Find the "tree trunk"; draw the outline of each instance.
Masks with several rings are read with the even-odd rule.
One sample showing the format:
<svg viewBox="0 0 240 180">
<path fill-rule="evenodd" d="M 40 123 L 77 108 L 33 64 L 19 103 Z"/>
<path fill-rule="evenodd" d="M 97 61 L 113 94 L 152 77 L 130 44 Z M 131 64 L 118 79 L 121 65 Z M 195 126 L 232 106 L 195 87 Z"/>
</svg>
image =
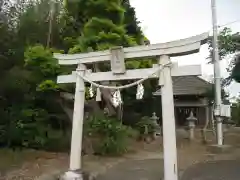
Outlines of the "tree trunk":
<svg viewBox="0 0 240 180">
<path fill-rule="evenodd" d="M 118 113 L 116 108 L 113 106 L 112 99 L 112 91 L 109 89 L 102 89 L 102 88 L 100 89 L 103 100 L 105 103 L 108 110 L 108 115 L 111 116 L 115 116 L 120 113 L 121 113 L 121 109 Z M 87 111 L 92 112 L 100 112 L 101 110 L 100 106 L 99 106 L 98 102 L 95 101 L 95 99 L 93 99 L 85 103 L 85 107 Z M 61 99 L 58 100 L 62 108 L 72 122 L 73 114 L 73 109 L 72 109 L 65 105 Z M 74 95 L 70 93 L 60 93 L 61 98 L 65 99 L 67 101 L 73 101 L 74 99 Z M 95 63 L 94 68 L 95 72 L 100 72 L 100 70 L 97 63 L 96 65 Z M 101 84 L 107 85 L 111 84 L 108 82 L 102 82 Z"/>
<path fill-rule="evenodd" d="M 116 110 L 113 105 L 112 102 L 111 98 L 112 99 L 111 91 L 108 89 L 102 89 L 100 90 L 104 101 L 106 103 L 106 107 L 108 110 L 109 116 L 113 116 L 116 115 Z"/>
<path fill-rule="evenodd" d="M 73 116 L 73 108 L 69 107 L 68 105 L 63 102 L 66 101 L 74 101 L 74 95 L 69 93 L 62 93 L 61 98 L 60 98 L 56 101 L 59 103 L 63 110 L 66 114 L 67 115 L 69 120 L 72 122 Z M 96 113 L 101 111 L 101 110 L 97 102 L 93 99 L 92 100 L 86 101 L 85 104 L 85 111 L 91 112 L 95 112 Z"/>
<path fill-rule="evenodd" d="M 111 101 L 112 97 L 111 90 L 109 89 L 101 89 L 103 88 L 100 89 L 104 102 L 106 103 L 106 107 L 108 110 L 109 116 L 113 116 L 117 114 L 116 111 L 116 110 L 113 105 L 112 103 L 112 99 Z M 100 70 L 98 64 L 96 64 L 98 63 L 94 64 L 94 68 L 95 72 L 100 72 Z M 106 81 L 104 82 L 100 83 L 102 84 L 107 85 L 110 85 L 110 83 Z"/>
</svg>

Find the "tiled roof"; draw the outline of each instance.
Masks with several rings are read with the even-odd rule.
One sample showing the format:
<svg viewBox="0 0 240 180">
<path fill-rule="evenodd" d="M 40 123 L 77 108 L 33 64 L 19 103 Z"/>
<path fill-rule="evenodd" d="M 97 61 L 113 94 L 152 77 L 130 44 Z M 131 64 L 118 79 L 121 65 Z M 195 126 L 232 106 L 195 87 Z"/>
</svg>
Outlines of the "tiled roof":
<svg viewBox="0 0 240 180">
<path fill-rule="evenodd" d="M 180 76 L 178 77 L 174 77 L 172 78 L 173 84 L 173 94 L 176 95 L 199 95 L 205 93 L 207 88 L 211 88 L 212 86 L 212 84 L 205 80 L 200 77 L 194 76 Z M 153 95 L 161 95 L 161 89 L 160 89 L 153 93 Z"/>
</svg>

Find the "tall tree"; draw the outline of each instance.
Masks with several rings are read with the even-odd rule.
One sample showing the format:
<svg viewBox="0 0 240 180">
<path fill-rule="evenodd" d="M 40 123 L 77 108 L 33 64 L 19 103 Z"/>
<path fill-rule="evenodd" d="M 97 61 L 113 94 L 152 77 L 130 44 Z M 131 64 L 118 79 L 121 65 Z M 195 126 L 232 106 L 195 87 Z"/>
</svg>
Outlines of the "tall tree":
<svg viewBox="0 0 240 180">
<path fill-rule="evenodd" d="M 61 5 L 60 1 L 56 0 L 48 1 L 50 0 L 42 0 L 38 1 L 34 1 L 26 5 L 25 10 L 24 12 L 20 14 L 18 24 L 18 33 L 19 41 L 23 43 L 23 47 L 24 45 L 26 46 L 34 44 L 41 44 L 46 46 L 49 40 L 49 33 L 51 33 L 50 42 L 51 47 L 60 48 L 62 47 L 61 43 L 60 34 L 61 26 L 59 18 L 61 13 Z M 51 32 L 49 31 L 49 27 L 51 24 Z"/>
<path fill-rule="evenodd" d="M 61 68 L 57 65 L 57 61 L 52 57 L 52 53 L 59 49 L 69 53 L 86 52 L 90 50 L 96 51 L 107 49 L 113 46 L 122 46 L 127 47 L 147 43 L 137 20 L 134 9 L 130 4 L 128 0 L 80 0 L 76 1 L 64 0 L 52 0 L 54 7 L 51 5 L 49 0 L 18 0 L 14 1 L 2 0 L 0 3 L 0 75 L 1 84 L 0 91 L 0 113 L 2 118 L 0 120 L 0 144 L 17 144 L 32 147 L 42 146 L 47 138 L 45 134 L 54 128 L 61 126 L 66 127 L 70 123 L 65 121 L 66 113 L 71 120 L 72 108 L 72 103 L 62 103 L 62 92 L 74 92 L 74 85 L 56 85 L 55 80 L 56 76 L 62 72 L 66 73 L 72 71 L 72 68 Z M 145 59 L 140 61 L 133 60 L 126 63 L 127 67 L 132 69 L 139 68 L 150 67 L 153 61 L 152 59 Z M 111 92 L 107 90 L 102 90 L 102 94 L 106 105 L 110 110 L 111 114 L 116 114 L 117 110 L 111 105 Z M 127 89 L 124 93 L 125 104 L 132 108 L 131 103 L 135 96 L 136 89 Z M 109 70 L 110 63 L 101 63 L 88 67 L 98 71 Z M 151 80 L 145 84 L 150 90 L 153 86 Z M 94 106 L 98 104 L 93 100 L 86 102 Z M 147 91 L 149 96 L 152 91 Z M 121 82 L 121 84 L 126 83 L 130 82 Z M 89 98 L 87 93 L 86 98 Z M 70 104 L 70 107 L 65 104 Z"/>
<path fill-rule="evenodd" d="M 51 80 L 52 75 L 55 71 L 53 67 L 57 65 L 52 59 L 51 51 L 47 50 L 40 46 L 33 48 L 27 48 L 40 42 L 45 46 L 47 42 L 49 22 L 49 1 L 45 0 L 37 1 L 23 1 L 7 1 L 1 5 L 0 22 L 1 41 L 0 56 L 1 79 L 0 96 L 1 117 L 0 124 L 0 144 L 16 144 L 29 146 L 25 142 L 32 143 L 31 147 L 39 141 L 43 144 L 42 138 L 46 138 L 44 133 L 52 122 L 54 116 L 60 121 L 62 113 L 56 105 L 53 105 L 54 101 L 54 94 L 46 90 L 51 88 L 53 84 Z M 51 46 L 56 47 L 61 47 L 61 43 L 59 40 L 59 34 L 60 28 L 58 19 L 61 10 L 57 8 L 57 12 L 54 18 L 53 27 L 54 36 L 51 40 Z M 56 2 L 55 6 L 60 7 Z M 26 50 L 25 58 L 24 55 L 24 50 Z"/>
<path fill-rule="evenodd" d="M 83 23 L 81 35 L 78 40 L 78 43 L 74 47 L 70 49 L 69 53 L 86 52 L 90 49 L 92 51 L 103 50 L 108 49 L 114 46 L 122 46 L 126 47 L 130 46 L 134 46 L 143 42 L 144 37 L 136 19 L 134 9 L 130 6 L 129 1 L 113 0 L 103 0 L 95 1 L 91 0 L 87 2 L 83 0 L 81 0 L 75 3 L 78 4 L 74 7 L 81 7 L 81 13 L 86 21 Z M 102 89 L 102 95 L 111 115 L 117 113 L 111 103 L 112 94 L 110 90 Z M 141 62 L 137 61 L 131 61 L 127 62 L 127 68 L 136 68 L 150 66 L 152 61 L 146 60 Z M 109 70 L 109 63 L 99 63 L 94 65 L 94 67 L 88 67 L 93 68 L 97 71 Z"/>
<path fill-rule="evenodd" d="M 138 21 L 136 17 L 136 13 L 134 7 L 132 7 L 129 1 L 130 0 L 124 0 L 122 1 L 123 5 L 124 9 L 125 9 L 125 13 L 124 24 L 126 24 L 126 26 L 127 34 L 128 34 L 134 37 L 137 43 L 138 44 L 142 44 L 144 40 L 146 40 L 144 36 L 140 26 L 140 22 Z"/>
</svg>

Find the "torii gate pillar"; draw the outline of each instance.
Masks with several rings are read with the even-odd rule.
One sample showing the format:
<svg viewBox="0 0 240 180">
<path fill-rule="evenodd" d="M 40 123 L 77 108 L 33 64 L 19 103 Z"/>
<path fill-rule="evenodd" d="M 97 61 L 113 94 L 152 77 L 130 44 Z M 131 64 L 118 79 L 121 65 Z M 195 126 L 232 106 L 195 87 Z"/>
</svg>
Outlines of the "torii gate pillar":
<svg viewBox="0 0 240 180">
<path fill-rule="evenodd" d="M 159 78 L 159 84 L 161 87 L 161 94 L 162 108 L 163 130 L 163 141 L 164 147 L 163 145 L 164 155 L 164 180 L 176 180 L 178 179 L 177 156 L 176 139 L 175 120 L 174 110 L 173 89 L 172 85 L 171 68 L 172 67 L 168 66 L 163 69 Z M 165 55 L 162 55 L 159 60 L 159 64 L 165 64 L 170 62 L 170 57 Z"/>
<path fill-rule="evenodd" d="M 73 117 L 72 128 L 71 149 L 70 158 L 70 162 L 69 171 L 64 175 L 62 179 L 67 180 L 71 180 L 75 179 L 78 180 L 82 180 L 82 172 L 76 172 L 82 170 L 82 156 L 81 158 L 82 152 L 81 154 L 82 150 L 83 128 L 84 109 L 85 97 L 85 88 L 84 81 L 79 75 L 85 75 L 86 69 L 85 65 L 81 64 L 79 64 L 77 68 L 76 72 L 79 73 L 76 77 L 76 84 L 75 93 L 74 108 Z"/>
</svg>

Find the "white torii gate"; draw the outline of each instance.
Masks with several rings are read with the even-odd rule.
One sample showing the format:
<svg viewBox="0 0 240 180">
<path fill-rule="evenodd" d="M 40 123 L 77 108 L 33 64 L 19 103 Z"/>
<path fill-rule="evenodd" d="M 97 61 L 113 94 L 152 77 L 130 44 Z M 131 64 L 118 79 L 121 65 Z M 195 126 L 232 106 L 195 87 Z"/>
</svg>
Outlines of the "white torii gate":
<svg viewBox="0 0 240 180">
<path fill-rule="evenodd" d="M 69 171 L 65 175 L 65 179 L 74 179 L 72 178 L 82 179 L 81 171 L 82 167 L 81 162 L 82 139 L 85 92 L 84 81 L 92 82 L 125 80 L 151 78 L 159 78 L 159 84 L 161 87 L 162 101 L 163 137 L 164 161 L 164 180 L 178 180 L 176 137 L 175 127 L 174 104 L 173 97 L 172 80 L 171 76 L 186 76 L 190 75 L 197 76 L 201 75 L 201 65 L 196 65 L 182 66 L 178 67 L 176 63 L 172 66 L 168 66 L 171 62 L 170 57 L 186 55 L 199 52 L 200 46 L 205 43 L 208 37 L 208 33 L 203 33 L 203 34 L 180 40 L 170 42 L 144 46 L 139 46 L 126 48 L 116 47 L 109 50 L 94 52 L 68 55 L 64 54 L 54 54 L 54 57 L 58 59 L 60 65 L 78 65 L 77 70 L 68 75 L 64 75 L 58 76 L 57 83 L 76 83 L 72 133 L 70 163 Z M 151 68 L 142 69 L 126 70 L 124 60 L 130 58 L 142 58 L 145 57 L 159 57 L 158 63 Z M 104 61 L 111 61 L 111 71 L 107 72 L 91 72 L 87 71 L 84 64 L 102 62 Z"/>
</svg>

